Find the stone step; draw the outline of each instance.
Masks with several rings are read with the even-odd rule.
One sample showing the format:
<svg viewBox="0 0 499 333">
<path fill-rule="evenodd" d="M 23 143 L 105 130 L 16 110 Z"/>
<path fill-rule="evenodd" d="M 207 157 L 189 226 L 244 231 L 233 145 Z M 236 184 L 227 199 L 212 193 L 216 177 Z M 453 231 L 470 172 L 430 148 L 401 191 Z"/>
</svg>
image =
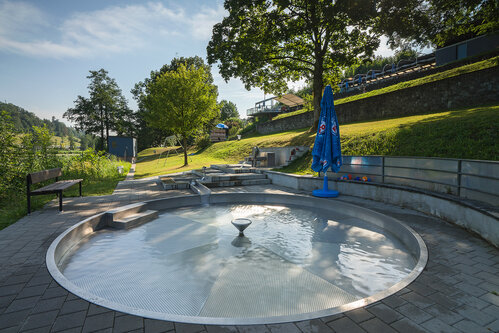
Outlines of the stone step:
<svg viewBox="0 0 499 333">
<path fill-rule="evenodd" d="M 269 179 L 250 179 L 246 180 L 230 180 L 218 182 L 208 183 L 210 182 L 203 183 L 208 187 L 228 187 L 233 186 L 254 185 L 262 185 L 271 184 L 271 180 Z"/>
<path fill-rule="evenodd" d="M 143 201 L 138 203 L 130 204 L 125 206 L 110 210 L 106 212 L 106 214 L 108 218 L 108 225 L 114 221 L 119 220 L 125 217 L 142 212 L 142 211 L 146 210 L 146 205 Z"/>
<path fill-rule="evenodd" d="M 147 210 L 142 212 L 137 213 L 124 217 L 118 220 L 114 220 L 111 224 L 110 227 L 117 229 L 129 229 L 151 221 L 158 217 L 158 211 L 154 210 Z"/>
<path fill-rule="evenodd" d="M 210 168 L 217 170 L 219 170 L 226 173 L 233 174 L 248 173 L 252 173 L 256 171 L 258 169 L 251 167 L 242 167 L 235 165 L 211 165 Z"/>
<path fill-rule="evenodd" d="M 256 173 L 241 173 L 237 174 L 229 174 L 219 175 L 207 176 L 206 178 L 208 182 L 229 181 L 247 180 L 254 179 L 265 179 L 267 175 Z"/>
</svg>

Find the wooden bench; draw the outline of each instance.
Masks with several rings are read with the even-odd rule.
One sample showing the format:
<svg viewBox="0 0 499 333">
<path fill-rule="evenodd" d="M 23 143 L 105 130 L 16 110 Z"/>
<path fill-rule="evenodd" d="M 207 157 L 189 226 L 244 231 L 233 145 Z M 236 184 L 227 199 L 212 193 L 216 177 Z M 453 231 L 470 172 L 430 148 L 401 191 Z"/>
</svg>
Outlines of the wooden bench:
<svg viewBox="0 0 499 333">
<path fill-rule="evenodd" d="M 81 183 L 83 179 L 68 180 L 64 180 L 58 181 L 58 177 L 62 176 L 62 172 L 61 168 L 54 168 L 54 169 L 39 171 L 40 172 L 31 173 L 27 175 L 27 200 L 28 214 L 32 213 L 31 212 L 31 196 L 37 195 L 54 194 L 54 193 L 58 196 L 59 200 L 59 211 L 62 211 L 62 192 L 66 189 L 74 185 L 79 184 L 79 195 L 82 196 L 81 187 Z M 35 190 L 30 189 L 31 185 L 45 181 L 55 178 L 55 183 L 51 184 Z"/>
</svg>

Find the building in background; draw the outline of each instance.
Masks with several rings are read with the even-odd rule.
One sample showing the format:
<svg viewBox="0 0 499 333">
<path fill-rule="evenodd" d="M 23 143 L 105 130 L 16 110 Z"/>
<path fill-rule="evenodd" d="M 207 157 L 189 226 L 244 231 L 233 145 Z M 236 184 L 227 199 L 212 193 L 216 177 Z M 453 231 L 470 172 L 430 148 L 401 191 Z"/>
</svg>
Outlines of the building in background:
<svg viewBox="0 0 499 333">
<path fill-rule="evenodd" d="M 108 152 L 113 155 L 117 156 L 119 159 L 131 162 L 136 159 L 137 153 L 137 148 L 136 139 L 131 137 L 109 136 L 108 139 Z"/>
</svg>

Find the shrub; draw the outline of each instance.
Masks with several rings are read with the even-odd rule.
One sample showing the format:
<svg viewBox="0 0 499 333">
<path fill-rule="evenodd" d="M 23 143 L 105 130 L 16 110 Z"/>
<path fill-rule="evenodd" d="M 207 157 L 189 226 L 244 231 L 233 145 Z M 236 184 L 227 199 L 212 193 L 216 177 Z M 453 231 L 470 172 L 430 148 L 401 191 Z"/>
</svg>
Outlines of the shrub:
<svg viewBox="0 0 499 333">
<path fill-rule="evenodd" d="M 196 138 L 196 142 L 195 143 L 196 147 L 200 150 L 205 149 L 211 145 L 210 135 L 208 134 L 204 134 Z"/>
</svg>

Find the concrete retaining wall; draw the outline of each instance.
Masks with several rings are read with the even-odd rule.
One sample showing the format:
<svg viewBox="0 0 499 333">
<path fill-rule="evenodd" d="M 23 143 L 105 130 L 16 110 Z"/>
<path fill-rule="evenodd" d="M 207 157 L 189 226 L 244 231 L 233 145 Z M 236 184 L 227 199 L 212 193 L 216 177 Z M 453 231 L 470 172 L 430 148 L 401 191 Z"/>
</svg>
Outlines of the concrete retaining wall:
<svg viewBox="0 0 499 333">
<path fill-rule="evenodd" d="M 499 248 L 499 219 L 485 209 L 451 196 L 418 189 L 395 185 L 373 183 L 334 181 L 328 183 L 329 188 L 337 190 L 344 194 L 378 201 L 412 209 L 446 220 L 478 234 L 495 246 Z M 272 171 L 266 171 L 267 176 L 271 179 L 273 184 L 288 187 L 299 190 L 311 191 L 315 189 L 322 188 L 324 179 L 307 175 L 298 175 L 288 174 Z"/>
</svg>

